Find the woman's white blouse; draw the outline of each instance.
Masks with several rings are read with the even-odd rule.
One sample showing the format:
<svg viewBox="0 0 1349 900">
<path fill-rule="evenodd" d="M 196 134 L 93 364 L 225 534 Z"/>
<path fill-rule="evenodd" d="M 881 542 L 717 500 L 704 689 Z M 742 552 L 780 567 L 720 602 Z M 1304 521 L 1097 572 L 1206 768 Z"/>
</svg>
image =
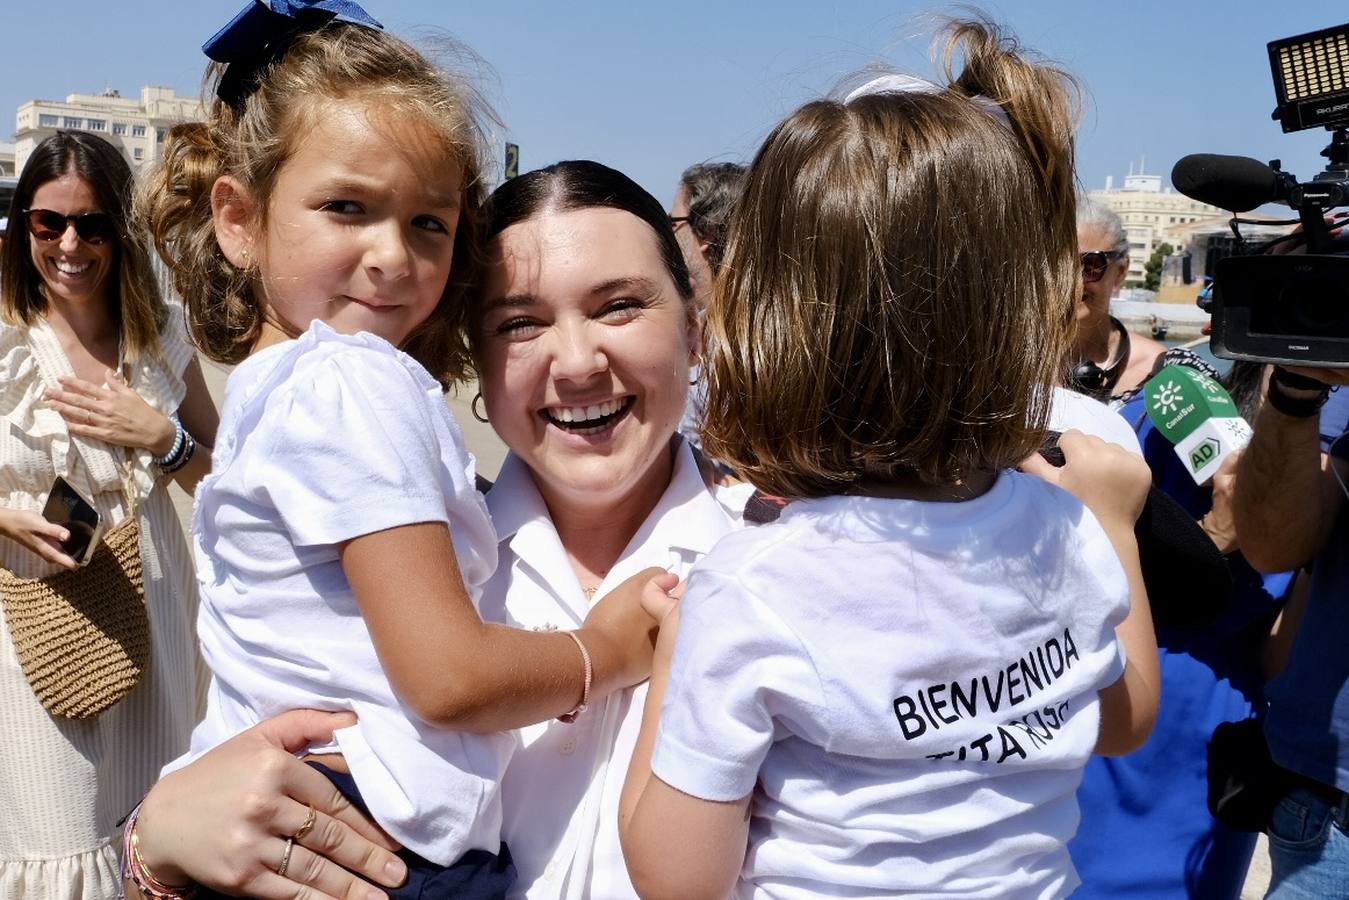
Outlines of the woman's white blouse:
<svg viewBox="0 0 1349 900">
<path fill-rule="evenodd" d="M 520 730 L 521 744 L 508 766 L 502 788 L 504 811 L 503 835 L 520 874 L 511 896 L 537 900 L 567 898 L 598 900 L 636 897 L 623 862 L 617 827 L 619 797 L 638 733 L 647 687 L 645 683 L 591 704 L 573 725 L 553 721 Z M 499 566 L 484 590 L 481 605 L 484 618 L 528 628 L 556 627 L 563 630 L 580 627 L 590 607 L 526 465 L 509 455 L 487 500 L 499 538 Z M 752 489 L 748 485 L 708 492 L 689 448 L 680 441 L 671 484 L 596 592 L 597 598 L 644 568 L 661 565 L 683 578 L 722 536 L 741 527 L 741 514 Z"/>
</svg>

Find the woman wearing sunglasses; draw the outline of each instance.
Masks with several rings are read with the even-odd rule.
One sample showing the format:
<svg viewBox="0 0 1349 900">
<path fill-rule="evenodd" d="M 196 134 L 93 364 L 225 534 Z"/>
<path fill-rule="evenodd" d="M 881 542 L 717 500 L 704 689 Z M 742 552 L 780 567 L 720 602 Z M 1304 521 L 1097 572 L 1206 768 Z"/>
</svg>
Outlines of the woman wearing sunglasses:
<svg viewBox="0 0 1349 900">
<path fill-rule="evenodd" d="M 1124 283 L 1128 269 L 1128 239 L 1119 216 L 1106 206 L 1087 198 L 1080 198 L 1078 209 L 1078 240 L 1082 263 L 1083 294 L 1077 310 L 1077 336 L 1070 374 L 1070 386 L 1099 400 L 1113 401 L 1136 389 L 1147 379 L 1166 347 L 1153 339 L 1128 332 L 1120 321 L 1110 315 L 1110 301 Z"/>
<path fill-rule="evenodd" d="M 11 646 L 11 629 L 0 606 L 0 791 L 6 814 L 0 818 L 0 897 L 117 897 L 117 858 L 110 841 L 117 822 L 146 790 L 164 763 L 182 753 L 200 708 L 194 628 L 196 597 L 190 554 L 166 489 L 171 476 L 189 491 L 206 470 L 218 419 L 195 358 L 185 340 L 182 311 L 163 302 L 144 246 L 127 228 L 133 174 L 115 147 L 92 134 L 61 131 L 38 144 L 19 178 L 0 255 L 0 566 L 22 578 L 43 577 L 78 564 L 61 546 L 66 530 L 40 514 L 58 476 L 92 505 L 108 529 L 135 514 L 151 648 L 146 672 L 129 694 L 94 718 L 55 717 L 38 701 Z"/>
</svg>

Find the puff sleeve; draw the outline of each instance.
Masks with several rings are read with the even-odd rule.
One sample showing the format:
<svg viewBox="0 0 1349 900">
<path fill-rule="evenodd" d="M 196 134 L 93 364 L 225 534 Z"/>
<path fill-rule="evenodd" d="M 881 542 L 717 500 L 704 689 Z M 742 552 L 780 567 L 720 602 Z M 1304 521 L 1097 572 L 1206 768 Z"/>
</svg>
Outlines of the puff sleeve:
<svg viewBox="0 0 1349 900">
<path fill-rule="evenodd" d="M 389 528 L 423 522 L 450 522 L 446 499 L 455 493 L 442 459 L 434 408 L 426 394 L 437 389 L 420 383 L 394 356 L 350 345 L 304 362 L 304 366 L 270 400 L 258 429 L 268 443 L 252 456 L 247 477 L 252 497 L 274 509 L 297 546 L 330 545 Z"/>
</svg>

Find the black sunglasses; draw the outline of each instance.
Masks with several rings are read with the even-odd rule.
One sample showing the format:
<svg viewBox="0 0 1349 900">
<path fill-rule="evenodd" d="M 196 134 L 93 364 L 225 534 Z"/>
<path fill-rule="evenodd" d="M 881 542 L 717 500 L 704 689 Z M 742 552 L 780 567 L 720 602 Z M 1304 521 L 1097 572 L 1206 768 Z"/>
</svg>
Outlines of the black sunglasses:
<svg viewBox="0 0 1349 900">
<path fill-rule="evenodd" d="M 60 239 L 69 226 L 73 225 L 79 238 L 90 244 L 98 245 L 116 237 L 116 231 L 112 218 L 106 213 L 96 212 L 77 215 L 67 215 L 47 209 L 30 209 L 23 211 L 30 233 L 37 239 L 44 242 L 51 242 Z"/>
<path fill-rule="evenodd" d="M 676 229 L 680 223 L 691 223 L 691 217 L 687 216 L 674 216 L 672 215 L 667 217 L 673 230 Z"/>
<path fill-rule="evenodd" d="M 1102 278 L 1111 262 L 1126 257 L 1128 251 L 1091 251 L 1080 254 L 1083 281 L 1089 283 L 1097 282 Z"/>
</svg>

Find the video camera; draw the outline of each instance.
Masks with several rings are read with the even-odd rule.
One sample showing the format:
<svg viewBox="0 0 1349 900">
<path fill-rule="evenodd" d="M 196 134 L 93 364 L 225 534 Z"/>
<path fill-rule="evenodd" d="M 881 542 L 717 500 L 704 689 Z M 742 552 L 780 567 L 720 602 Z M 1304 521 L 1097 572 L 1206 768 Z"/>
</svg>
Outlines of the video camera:
<svg viewBox="0 0 1349 900">
<path fill-rule="evenodd" d="M 1282 223 L 1267 223 L 1233 217 L 1232 228 L 1240 239 L 1239 224 L 1301 224 L 1301 233 L 1274 239 L 1254 249 L 1255 255 L 1232 256 L 1217 262 L 1212 303 L 1212 348 L 1219 357 L 1312 366 L 1349 367 L 1349 235 L 1333 236 L 1340 224 L 1349 224 L 1349 214 L 1342 213 L 1329 225 L 1325 219 L 1334 208 L 1349 206 L 1349 26 L 1345 25 L 1271 42 L 1267 45 L 1278 105 L 1273 114 L 1285 133 L 1321 127 L 1331 132 L 1331 143 L 1320 153 L 1328 159 L 1327 169 L 1305 184 L 1282 169 L 1279 159 L 1266 165 L 1249 157 L 1197 154 L 1182 158 L 1172 170 L 1172 184 L 1186 196 L 1240 214 L 1267 203 L 1287 204 L 1299 217 Z M 1306 253 L 1269 254 L 1276 246 L 1298 240 L 1305 242 Z"/>
</svg>

